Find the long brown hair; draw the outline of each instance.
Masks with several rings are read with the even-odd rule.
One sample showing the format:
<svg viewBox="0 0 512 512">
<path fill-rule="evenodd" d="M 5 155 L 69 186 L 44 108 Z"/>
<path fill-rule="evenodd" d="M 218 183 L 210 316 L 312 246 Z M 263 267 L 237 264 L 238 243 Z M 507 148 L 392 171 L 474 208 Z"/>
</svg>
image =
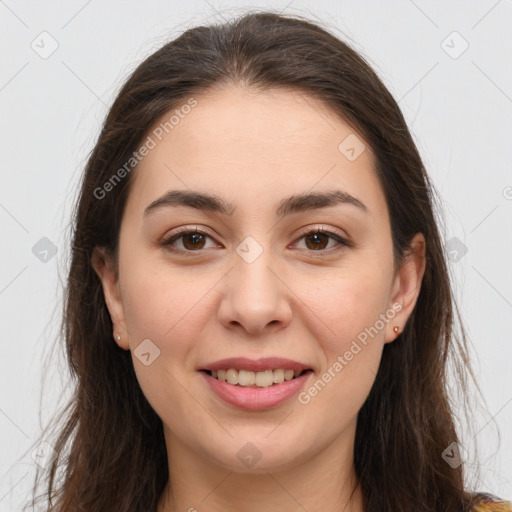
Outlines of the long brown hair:
<svg viewBox="0 0 512 512">
<path fill-rule="evenodd" d="M 119 229 L 134 168 L 104 194 L 97 192 L 131 159 L 156 121 L 195 95 L 217 86 L 240 84 L 261 90 L 283 87 L 296 89 L 322 101 L 363 136 L 376 158 L 378 175 L 389 207 L 395 259 L 398 265 L 414 234 L 422 232 L 426 240 L 426 269 L 416 306 L 397 340 L 385 345 L 377 378 L 358 416 L 354 462 L 367 511 L 461 512 L 471 510 L 473 494 L 465 489 L 463 464 L 453 468 L 441 454 L 458 439 L 452 399 L 448 387 L 449 362 L 453 364 L 461 400 L 465 405 L 468 373 L 472 376 L 464 331 L 454 300 L 447 261 L 435 214 L 436 196 L 398 104 L 363 57 L 325 28 L 300 16 L 283 15 L 267 12 L 250 12 L 229 22 L 192 28 L 159 49 L 138 66 L 118 93 L 86 165 L 74 214 L 71 260 L 64 303 L 62 330 L 71 375 L 76 382 L 73 395 L 63 412 L 65 421 L 53 446 L 58 454 L 47 472 L 46 510 L 62 512 L 89 511 L 154 512 L 169 478 L 162 422 L 144 396 L 136 378 L 130 353 L 119 348 L 112 338 L 113 327 L 98 278 L 90 262 L 96 245 L 117 257 Z"/>
</svg>

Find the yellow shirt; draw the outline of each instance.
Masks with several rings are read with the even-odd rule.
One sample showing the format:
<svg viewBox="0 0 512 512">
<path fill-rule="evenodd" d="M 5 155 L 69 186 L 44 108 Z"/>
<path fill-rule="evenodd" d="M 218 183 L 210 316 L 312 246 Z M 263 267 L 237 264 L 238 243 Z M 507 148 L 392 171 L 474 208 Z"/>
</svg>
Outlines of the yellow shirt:
<svg viewBox="0 0 512 512">
<path fill-rule="evenodd" d="M 512 512 L 512 503 L 509 501 L 505 501 L 488 494 L 479 493 L 478 496 L 479 502 L 474 506 L 473 511 L 476 512 Z"/>
</svg>

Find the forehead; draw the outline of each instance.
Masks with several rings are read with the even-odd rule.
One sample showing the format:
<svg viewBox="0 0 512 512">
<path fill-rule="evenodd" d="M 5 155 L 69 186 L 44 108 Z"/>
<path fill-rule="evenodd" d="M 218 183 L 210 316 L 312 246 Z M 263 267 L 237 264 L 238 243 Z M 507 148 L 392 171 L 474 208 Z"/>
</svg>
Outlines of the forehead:
<svg viewBox="0 0 512 512">
<path fill-rule="evenodd" d="M 276 150 L 281 159 L 294 159 L 315 149 L 335 154 L 339 152 L 338 144 L 341 137 L 351 134 L 356 135 L 355 130 L 318 99 L 297 90 L 286 88 L 261 91 L 237 86 L 226 86 L 221 88 L 216 88 L 194 97 L 196 105 L 185 113 L 174 117 L 174 124 L 169 126 L 170 113 L 164 114 L 155 124 L 150 132 L 159 132 L 161 138 L 189 149 L 211 150 L 212 155 L 222 151 L 223 157 L 232 155 L 239 157 L 243 148 L 246 158 L 259 159 L 276 156 Z M 185 99 L 173 110 L 178 114 L 186 109 L 186 104 L 191 99 Z M 188 151 L 188 156 L 193 158 L 194 152 Z M 219 139 L 223 142 L 222 147 L 218 146 Z"/>
<path fill-rule="evenodd" d="M 220 196 L 234 196 L 251 191 L 251 197 L 272 198 L 275 203 L 280 197 L 309 190 L 340 188 L 351 194 L 366 197 L 370 203 L 381 190 L 374 170 L 374 157 L 362 136 L 318 99 L 293 89 L 276 89 L 261 91 L 235 86 L 214 89 L 185 99 L 164 115 L 152 126 L 147 135 L 155 145 L 142 160 L 134 172 L 132 188 L 140 202 L 139 210 L 167 190 L 187 188 L 213 192 Z"/>
</svg>

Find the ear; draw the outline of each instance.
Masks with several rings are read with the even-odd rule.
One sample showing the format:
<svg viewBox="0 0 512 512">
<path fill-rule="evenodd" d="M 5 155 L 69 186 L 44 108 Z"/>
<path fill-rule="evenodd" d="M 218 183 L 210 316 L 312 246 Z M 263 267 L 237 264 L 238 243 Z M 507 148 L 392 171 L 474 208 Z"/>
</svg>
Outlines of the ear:
<svg viewBox="0 0 512 512">
<path fill-rule="evenodd" d="M 113 260 L 105 251 L 103 248 L 95 247 L 91 259 L 92 266 L 101 281 L 105 302 L 111 317 L 113 328 L 113 336 L 117 344 L 125 350 L 129 350 L 129 342 L 126 327 L 124 313 L 124 309 L 121 297 L 118 272 Z M 118 333 L 122 337 L 118 341 Z"/>
<path fill-rule="evenodd" d="M 393 311 L 398 311 L 394 317 L 386 325 L 385 343 L 391 342 L 402 332 L 407 321 L 414 308 L 419 295 L 426 265 L 426 245 L 424 237 L 422 233 L 416 233 L 411 242 L 409 247 L 404 256 L 403 263 L 397 272 L 392 285 L 391 302 L 389 306 Z M 395 334 L 393 327 L 398 326 L 399 332 Z"/>
</svg>

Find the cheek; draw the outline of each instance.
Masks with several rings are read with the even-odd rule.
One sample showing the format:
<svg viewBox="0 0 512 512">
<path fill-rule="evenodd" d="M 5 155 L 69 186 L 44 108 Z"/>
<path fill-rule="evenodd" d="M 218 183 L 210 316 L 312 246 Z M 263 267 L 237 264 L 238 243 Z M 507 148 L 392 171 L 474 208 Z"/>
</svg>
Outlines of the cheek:
<svg viewBox="0 0 512 512">
<path fill-rule="evenodd" d="M 389 266 L 370 257 L 366 258 L 360 257 L 354 263 L 339 270 L 334 278 L 325 279 L 313 288 L 309 288 L 309 307 L 318 313 L 316 337 L 321 346 L 324 358 L 322 369 L 299 399 L 309 416 L 321 418 L 326 429 L 333 429 L 331 433 L 355 417 L 366 399 L 375 380 L 381 359 L 386 325 L 391 320 L 387 314 L 389 303 L 389 284 L 392 273 L 385 271 L 392 268 L 390 258 Z"/>
<path fill-rule="evenodd" d="M 165 424 L 172 425 L 172 429 L 186 437 L 188 422 L 183 422 L 179 418 L 188 418 L 190 422 L 197 421 L 204 421 L 194 399 L 200 392 L 196 382 L 190 382 L 190 372 L 192 363 L 198 359 L 195 353 L 201 348 L 196 345 L 204 326 L 205 319 L 214 314 L 215 310 L 207 293 L 216 282 L 212 277 L 196 280 L 177 272 L 164 274 L 156 271 L 156 266 L 144 264 L 144 260 L 135 261 L 124 260 L 126 264 L 123 285 L 124 306 L 125 318 L 128 329 L 134 369 L 140 386 L 146 398 Z M 156 357 L 150 352 L 151 364 L 145 365 L 139 358 L 137 349 L 142 341 L 147 339 L 151 340 L 159 351 Z"/>
<path fill-rule="evenodd" d="M 386 321 L 382 320 L 382 315 L 386 316 L 388 293 L 385 281 L 371 274 L 353 274 L 326 282 L 324 287 L 316 289 L 316 293 L 311 295 L 309 304 L 313 310 L 320 312 L 316 321 L 316 339 L 321 348 L 323 359 L 322 368 L 299 398 L 310 418 L 321 418 L 327 434 L 335 435 L 341 424 L 345 425 L 356 416 L 367 397 L 375 380 L 382 354 Z"/>
<path fill-rule="evenodd" d="M 176 269 L 163 271 L 162 267 L 151 263 L 148 257 L 136 260 L 134 258 L 126 259 L 122 293 L 127 298 L 123 302 L 126 323 L 130 337 L 130 342 L 133 350 L 144 339 L 149 338 L 159 347 L 163 355 L 175 356 L 193 348 L 191 341 L 199 339 L 205 322 L 215 311 L 215 304 L 212 304 L 209 293 L 218 279 L 217 275 L 207 274 L 202 277 L 187 270 Z"/>
<path fill-rule="evenodd" d="M 336 351 L 341 355 L 334 361 L 330 361 L 327 367 L 310 381 L 308 386 L 299 394 L 298 398 L 305 416 L 311 419 L 311 432 L 316 432 L 320 423 L 323 439 L 331 439 L 335 437 L 351 423 L 356 420 L 358 413 L 366 400 L 375 381 L 382 353 L 381 348 L 376 345 L 364 347 L 360 344 L 360 348 L 351 350 L 347 347 L 346 351 Z M 351 353 L 351 360 L 346 359 L 346 352 Z"/>
<path fill-rule="evenodd" d="M 385 314 L 389 300 L 389 286 L 387 276 L 383 269 L 377 272 L 354 267 L 340 269 L 321 280 L 317 280 L 313 288 L 310 283 L 304 282 L 304 287 L 308 292 L 304 301 L 316 315 L 318 326 L 322 328 L 316 332 L 328 345 L 329 352 L 337 352 L 361 334 L 372 328 L 376 323 L 380 334 L 384 334 L 383 327 L 380 314 Z"/>
</svg>

